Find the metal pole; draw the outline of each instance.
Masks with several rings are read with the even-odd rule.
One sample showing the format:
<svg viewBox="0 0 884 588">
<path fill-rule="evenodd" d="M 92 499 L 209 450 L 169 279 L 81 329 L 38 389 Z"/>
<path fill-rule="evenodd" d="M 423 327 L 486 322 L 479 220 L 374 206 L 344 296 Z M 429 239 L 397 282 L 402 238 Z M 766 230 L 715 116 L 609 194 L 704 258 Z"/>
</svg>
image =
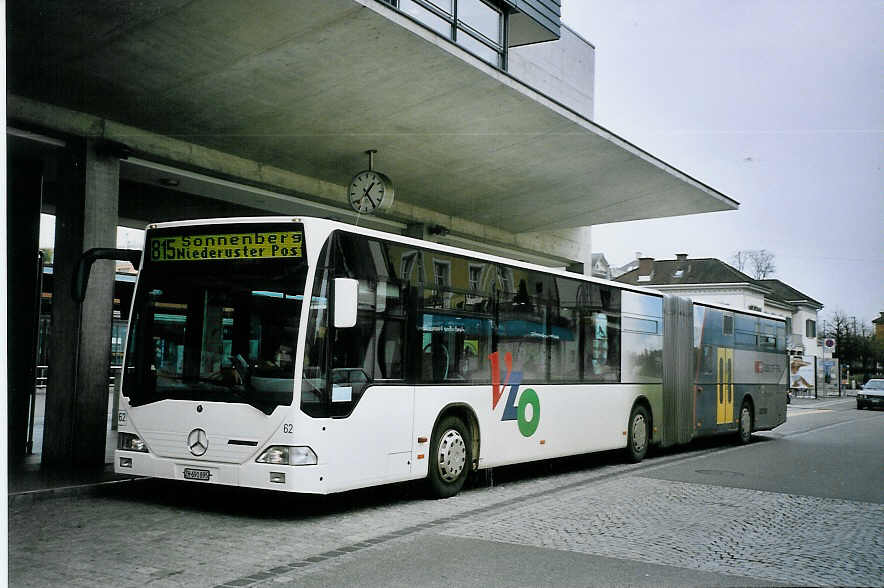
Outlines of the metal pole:
<svg viewBox="0 0 884 588">
<path fill-rule="evenodd" d="M 40 320 L 42 301 L 42 274 L 44 259 L 44 255 L 42 251 L 38 249 L 37 258 L 37 276 L 35 292 L 36 298 L 34 327 L 33 331 L 34 335 L 34 348 L 31 362 L 36 376 L 37 359 L 39 355 L 40 343 Z M 33 440 L 36 398 L 36 378 L 35 378 L 29 394 L 29 410 L 28 427 L 26 447 L 26 453 L 29 455 L 33 453 Z"/>
</svg>

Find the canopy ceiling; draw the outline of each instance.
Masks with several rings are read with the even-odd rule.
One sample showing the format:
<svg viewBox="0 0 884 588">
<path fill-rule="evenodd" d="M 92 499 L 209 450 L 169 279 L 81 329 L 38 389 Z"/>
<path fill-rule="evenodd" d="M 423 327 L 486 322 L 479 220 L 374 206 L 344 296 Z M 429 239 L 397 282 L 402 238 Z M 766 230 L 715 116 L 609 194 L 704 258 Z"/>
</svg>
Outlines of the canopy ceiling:
<svg viewBox="0 0 884 588">
<path fill-rule="evenodd" d="M 265 0 L 258 4 L 233 0 L 10 0 L 7 4 L 8 90 L 11 94 L 83 112 L 343 186 L 355 172 L 368 166 L 365 149 L 378 149 L 374 167 L 392 177 L 399 201 L 519 232 L 538 231 L 636 219 L 735 209 L 738 203 L 466 53 L 374 0 Z"/>
</svg>

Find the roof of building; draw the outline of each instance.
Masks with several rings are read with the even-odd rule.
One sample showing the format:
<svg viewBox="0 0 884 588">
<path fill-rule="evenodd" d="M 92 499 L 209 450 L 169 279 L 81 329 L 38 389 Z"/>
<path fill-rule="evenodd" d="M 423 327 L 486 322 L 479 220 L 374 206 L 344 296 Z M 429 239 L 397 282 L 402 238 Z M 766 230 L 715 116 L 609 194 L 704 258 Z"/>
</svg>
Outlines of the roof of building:
<svg viewBox="0 0 884 588">
<path fill-rule="evenodd" d="M 873 320 L 872 323 L 875 324 L 884 324 L 884 312 L 881 312 L 879 317 Z"/>
<path fill-rule="evenodd" d="M 647 286 L 663 285 L 700 284 L 740 283 L 754 284 L 756 281 L 749 276 L 720 260 L 713 258 L 690 259 L 682 260 L 654 260 L 651 279 L 639 281 L 639 268 L 634 269 L 617 278 L 617 281 L 631 284 Z"/>
<path fill-rule="evenodd" d="M 805 303 L 822 308 L 823 304 L 818 301 L 777 279 L 763 279 L 761 280 L 755 280 L 755 282 L 771 290 L 773 298 L 783 300 L 792 304 L 799 303 Z"/>
<path fill-rule="evenodd" d="M 669 260 L 653 260 L 653 269 L 649 280 L 639 280 L 639 268 L 637 267 L 615 279 L 620 282 L 651 287 L 656 286 L 727 284 L 747 284 L 762 289 L 766 298 L 772 301 L 791 305 L 803 303 L 821 309 L 824 305 L 818 301 L 777 279 L 768 279 L 756 280 L 721 260 L 713 258 L 694 258 Z"/>
<path fill-rule="evenodd" d="M 605 265 L 609 265 L 608 261 L 603 253 L 591 253 L 591 261 L 594 266 L 598 261 L 602 261 Z"/>
</svg>

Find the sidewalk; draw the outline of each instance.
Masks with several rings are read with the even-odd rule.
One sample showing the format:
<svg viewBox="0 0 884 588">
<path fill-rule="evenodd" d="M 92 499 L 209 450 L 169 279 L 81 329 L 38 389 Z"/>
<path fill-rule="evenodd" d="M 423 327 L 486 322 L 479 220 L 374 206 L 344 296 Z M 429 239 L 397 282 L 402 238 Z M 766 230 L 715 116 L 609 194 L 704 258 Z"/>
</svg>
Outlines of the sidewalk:
<svg viewBox="0 0 884 588">
<path fill-rule="evenodd" d="M 10 463 L 8 467 L 8 506 L 28 504 L 47 499 L 99 493 L 102 489 L 114 484 L 125 483 L 145 479 L 140 477 L 114 473 L 112 460 L 116 441 L 116 432 L 108 433 L 105 455 L 105 465 L 101 467 L 85 468 L 66 468 L 41 465 L 39 453 L 28 457 L 23 462 L 16 464 Z"/>
</svg>

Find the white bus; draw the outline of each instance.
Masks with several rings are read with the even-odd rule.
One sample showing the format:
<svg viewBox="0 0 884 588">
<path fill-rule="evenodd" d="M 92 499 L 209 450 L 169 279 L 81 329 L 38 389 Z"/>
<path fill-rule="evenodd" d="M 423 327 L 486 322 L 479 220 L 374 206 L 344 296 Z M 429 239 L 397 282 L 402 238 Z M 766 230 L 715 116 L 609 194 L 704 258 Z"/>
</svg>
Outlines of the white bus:
<svg viewBox="0 0 884 588">
<path fill-rule="evenodd" d="M 650 444 L 668 446 L 708 434 L 729 433 L 746 443 L 752 431 L 772 428 L 784 422 L 787 381 L 784 321 L 773 316 L 706 305 L 644 289 L 321 219 L 288 217 L 221 219 L 149 225 L 131 312 L 121 390 L 115 472 L 200 482 L 319 494 L 422 478 L 434 496 L 457 494 L 471 470 L 611 449 L 625 449 L 630 460 L 642 460 Z"/>
</svg>

